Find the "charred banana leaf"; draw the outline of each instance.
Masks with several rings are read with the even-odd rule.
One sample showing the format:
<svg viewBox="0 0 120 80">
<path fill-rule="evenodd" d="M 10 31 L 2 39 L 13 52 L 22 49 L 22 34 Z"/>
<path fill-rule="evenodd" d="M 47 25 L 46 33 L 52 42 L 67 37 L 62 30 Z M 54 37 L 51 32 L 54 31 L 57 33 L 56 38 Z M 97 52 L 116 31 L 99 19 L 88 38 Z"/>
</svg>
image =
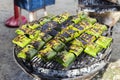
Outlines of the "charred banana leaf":
<svg viewBox="0 0 120 80">
<path fill-rule="evenodd" d="M 32 39 L 37 38 L 40 32 L 39 30 L 34 30 L 29 28 L 25 28 L 23 29 L 18 29 L 17 28 L 16 33 L 22 35 L 26 35 L 30 38 Z"/>
<path fill-rule="evenodd" d="M 42 32 L 41 32 L 39 36 L 39 38 L 41 38 L 45 43 L 52 39 L 53 37 L 50 35 L 46 33 Z"/>
<path fill-rule="evenodd" d="M 79 23 L 78 24 L 84 28 L 84 30 L 90 29 L 90 28 L 94 26 L 86 21 L 82 21 Z"/>
<path fill-rule="evenodd" d="M 83 32 L 71 25 L 67 27 L 65 31 L 67 31 L 67 33 L 68 33 L 74 38 L 78 37 L 82 32 L 83 34 Z"/>
<path fill-rule="evenodd" d="M 87 17 L 85 20 L 89 23 L 92 24 L 94 24 L 98 21 L 94 18 Z"/>
<path fill-rule="evenodd" d="M 32 21 L 34 22 L 30 22 L 21 26 L 20 29 L 24 29 L 28 28 L 32 29 L 36 29 L 41 26 L 40 25 L 38 22 L 39 21 Z"/>
<path fill-rule="evenodd" d="M 73 53 L 77 56 L 79 56 L 83 51 L 84 46 L 83 46 L 82 42 L 76 39 L 72 41 L 70 47 L 69 48 L 69 52 Z"/>
<path fill-rule="evenodd" d="M 94 18 L 89 17 L 88 15 L 84 13 L 80 13 L 79 16 L 81 17 L 82 21 L 88 22 L 89 24 L 93 24 L 97 22 L 98 21 Z"/>
<path fill-rule="evenodd" d="M 39 56 L 41 56 L 41 58 L 47 61 L 48 60 L 50 60 L 54 58 L 57 53 L 51 48 L 49 47 L 47 47 L 39 51 L 38 57 Z"/>
<path fill-rule="evenodd" d="M 93 56 L 91 57 L 96 57 L 99 52 L 103 49 L 100 45 L 93 43 L 92 44 L 88 44 L 85 49 L 84 52 L 87 53 L 87 54 Z"/>
<path fill-rule="evenodd" d="M 50 21 L 51 21 L 54 16 L 47 16 L 40 18 L 38 21 L 40 25 L 41 26 L 42 26 L 46 23 Z"/>
<path fill-rule="evenodd" d="M 69 52 L 73 53 L 77 56 L 79 56 L 83 51 L 83 47 L 75 45 L 71 45 L 70 48 Z"/>
<path fill-rule="evenodd" d="M 100 23 L 95 23 L 93 26 L 96 28 L 98 28 L 103 31 L 106 31 L 107 30 L 107 26 L 106 25 L 98 24 Z"/>
<path fill-rule="evenodd" d="M 103 31 L 101 29 L 97 28 L 92 28 L 90 29 L 84 32 L 86 32 L 86 33 L 97 37 L 97 38 L 102 35 Z"/>
<path fill-rule="evenodd" d="M 53 18 L 53 21 L 58 22 L 60 24 L 64 22 L 69 18 L 69 14 L 68 13 L 64 13 L 60 15 Z"/>
<path fill-rule="evenodd" d="M 91 43 L 95 41 L 96 39 L 96 37 L 92 35 L 85 33 L 84 33 L 80 35 L 81 39 L 85 40 L 86 42 Z"/>
<path fill-rule="evenodd" d="M 34 40 L 29 44 L 32 45 L 36 50 L 40 50 L 45 44 L 45 42 L 41 39 L 36 39 L 38 40 Z"/>
<path fill-rule="evenodd" d="M 38 21 L 34 21 L 27 24 L 27 26 L 28 28 L 35 29 L 40 27 L 40 23 L 39 25 Z"/>
<path fill-rule="evenodd" d="M 104 48 L 106 48 L 111 44 L 112 40 L 112 38 L 102 36 L 101 35 L 99 39 L 98 37 L 98 40 L 96 42 L 97 44 Z"/>
<path fill-rule="evenodd" d="M 59 24 L 57 22 L 53 21 L 50 21 L 48 22 L 41 27 L 40 30 L 43 32 L 47 32 L 53 30 L 51 29 L 55 29 L 60 28 Z"/>
<path fill-rule="evenodd" d="M 78 24 L 81 20 L 81 18 L 77 16 L 74 16 L 72 20 L 73 23 Z"/>
<path fill-rule="evenodd" d="M 79 24 L 75 24 L 74 27 L 78 29 L 79 29 L 79 30 L 82 34 L 86 29 L 86 27 Z"/>
<path fill-rule="evenodd" d="M 79 13 L 81 14 L 78 14 L 78 18 L 79 16 L 82 22 L 83 21 L 88 22 L 88 23 L 93 25 L 93 24 L 97 22 L 98 21 L 94 18 L 92 18 L 87 15 L 83 13 Z"/>
<path fill-rule="evenodd" d="M 58 31 L 54 29 L 51 30 L 47 32 L 47 33 L 54 37 L 58 34 Z"/>
<path fill-rule="evenodd" d="M 61 51 L 63 52 L 58 53 L 56 60 L 58 62 L 65 67 L 67 67 L 71 65 L 74 61 L 76 58 L 74 54 L 66 51 Z"/>
<path fill-rule="evenodd" d="M 24 47 L 30 43 L 31 41 L 31 39 L 30 39 L 24 35 L 19 35 L 12 40 L 13 43 L 18 45 L 19 46 L 23 48 Z"/>
<path fill-rule="evenodd" d="M 83 43 L 79 40 L 77 38 L 75 39 L 71 42 L 70 41 L 71 45 L 75 45 L 79 46 L 84 47 Z"/>
<path fill-rule="evenodd" d="M 93 27 L 86 31 L 85 32 L 92 35 L 96 36 L 97 38 L 103 34 L 105 30 L 106 32 L 107 28 L 106 26 L 101 24 L 95 23 L 93 26 Z"/>
<path fill-rule="evenodd" d="M 70 35 L 72 34 L 68 34 L 70 33 L 63 31 L 65 32 L 62 32 L 55 37 L 56 38 L 60 40 L 65 43 L 66 43 L 72 40 L 74 38 Z"/>
<path fill-rule="evenodd" d="M 83 20 L 84 20 L 88 17 L 86 16 L 88 15 L 81 13 L 75 16 L 73 16 L 72 22 L 76 24 L 77 24 Z"/>
<path fill-rule="evenodd" d="M 50 47 L 57 52 L 58 52 L 65 47 L 65 44 L 59 40 L 58 39 L 54 39 L 50 41 L 45 45 L 48 47 Z"/>
<path fill-rule="evenodd" d="M 68 42 L 79 36 L 82 32 L 78 29 L 74 27 L 71 25 L 69 26 L 61 31 L 61 32 L 55 37 L 60 38 L 61 41 L 66 43 L 67 42 Z"/>
<path fill-rule="evenodd" d="M 79 37 L 75 39 L 80 40 L 78 41 L 82 42 L 83 46 L 84 49 L 89 42 L 87 42 L 80 37 Z"/>
<path fill-rule="evenodd" d="M 37 50 L 35 49 L 34 48 L 32 45 L 28 45 L 19 52 L 21 53 L 18 53 L 17 57 L 20 58 L 28 60 L 30 60 L 37 54 Z"/>
</svg>

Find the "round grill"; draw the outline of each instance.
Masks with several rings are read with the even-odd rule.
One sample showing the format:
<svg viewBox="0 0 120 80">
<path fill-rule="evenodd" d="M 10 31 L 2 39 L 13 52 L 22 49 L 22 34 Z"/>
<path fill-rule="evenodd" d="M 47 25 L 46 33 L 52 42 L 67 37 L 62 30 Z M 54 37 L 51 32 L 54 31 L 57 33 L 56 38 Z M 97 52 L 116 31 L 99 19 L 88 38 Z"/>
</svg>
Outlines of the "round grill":
<svg viewBox="0 0 120 80">
<path fill-rule="evenodd" d="M 21 60 L 23 59 L 18 59 L 16 56 L 19 51 L 20 50 L 22 50 L 17 46 L 15 46 L 14 49 L 14 55 L 15 59 L 17 62 L 21 67 L 24 71 L 28 73 L 34 77 L 37 76 L 41 78 L 44 78 L 54 80 L 59 79 L 57 80 L 62 79 L 75 79 L 80 78 L 78 79 L 82 78 L 81 79 L 86 77 L 97 72 L 103 68 L 108 62 L 111 54 L 111 47 L 109 47 L 105 50 L 104 50 L 99 53 L 98 54 L 96 58 L 90 57 L 91 56 L 84 54 L 86 53 L 81 53 L 83 54 L 79 56 L 69 68 L 63 68 L 60 64 L 53 60 L 48 62 L 47 63 L 40 59 L 36 57 L 33 58 L 31 62 L 27 63 L 28 62 Z"/>
<path fill-rule="evenodd" d="M 100 71 L 108 62 L 110 58 L 111 52 L 111 46 L 110 46 L 106 49 L 104 49 L 100 52 L 98 53 L 96 57 L 92 57 L 86 54 L 87 53 L 82 53 L 81 55 L 76 58 L 76 59 L 69 67 L 65 68 L 60 65 L 62 64 L 60 64 L 53 59 L 53 60 L 45 62 L 45 61 L 35 56 L 31 61 L 28 61 L 18 58 L 17 55 L 21 50 L 23 48 L 17 47 L 19 46 L 14 46 L 14 56 L 15 60 L 20 67 L 31 76 L 35 78 L 35 77 L 40 78 L 42 78 L 44 80 L 54 80 L 69 79 L 67 80 L 74 79 L 83 79 L 95 73 Z M 106 31 L 103 35 L 105 36 L 109 35 L 110 31 Z"/>
</svg>

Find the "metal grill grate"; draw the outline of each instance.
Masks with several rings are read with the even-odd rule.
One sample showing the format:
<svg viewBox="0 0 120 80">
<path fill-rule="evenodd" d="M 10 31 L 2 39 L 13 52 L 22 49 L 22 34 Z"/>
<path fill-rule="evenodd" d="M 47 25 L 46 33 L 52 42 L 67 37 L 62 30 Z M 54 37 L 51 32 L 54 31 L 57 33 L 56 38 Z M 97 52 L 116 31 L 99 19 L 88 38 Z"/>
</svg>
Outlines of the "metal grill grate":
<svg viewBox="0 0 120 80">
<path fill-rule="evenodd" d="M 34 74 L 40 77 L 51 79 L 53 80 L 65 78 L 74 78 L 76 79 L 78 77 L 82 77 L 86 75 L 90 75 L 90 74 L 95 72 L 98 71 L 105 66 L 107 62 L 105 61 L 109 59 L 111 50 L 111 47 L 107 48 L 109 49 L 104 50 L 99 53 L 98 54 L 96 58 L 90 57 L 91 56 L 84 54 L 86 53 L 82 53 L 81 56 L 79 56 L 69 68 L 63 68 L 60 64 L 53 60 L 48 62 L 43 61 L 43 60 L 36 57 L 35 57 L 31 60 L 32 61 L 28 63 L 25 61 L 20 59 L 19 58 L 18 63 L 23 63 L 23 67 L 22 65 L 23 68 L 26 67 L 29 69 L 27 70 L 33 70 L 31 71 L 33 75 Z M 17 55 L 18 51 L 21 50 L 18 46 L 15 46 L 14 51 L 15 55 Z"/>
</svg>

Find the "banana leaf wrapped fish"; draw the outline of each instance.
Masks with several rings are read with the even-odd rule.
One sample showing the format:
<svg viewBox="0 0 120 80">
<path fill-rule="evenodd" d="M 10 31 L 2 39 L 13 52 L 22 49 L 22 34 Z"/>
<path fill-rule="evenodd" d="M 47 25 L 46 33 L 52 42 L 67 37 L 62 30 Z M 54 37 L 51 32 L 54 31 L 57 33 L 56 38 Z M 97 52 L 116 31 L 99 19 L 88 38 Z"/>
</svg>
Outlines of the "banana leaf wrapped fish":
<svg viewBox="0 0 120 80">
<path fill-rule="evenodd" d="M 81 13 L 75 16 L 73 16 L 72 22 L 76 24 L 77 24 L 83 20 L 85 20 L 88 16 L 85 14 Z"/>
<path fill-rule="evenodd" d="M 70 47 L 69 48 L 69 52 L 73 53 L 77 56 L 79 56 L 83 51 L 84 46 L 83 46 L 82 42 L 76 39 L 72 41 Z"/>
<path fill-rule="evenodd" d="M 48 47 L 50 47 L 57 52 L 58 52 L 65 47 L 65 44 L 59 40 L 58 39 L 54 39 L 50 41 L 45 45 Z"/>
<path fill-rule="evenodd" d="M 75 56 L 79 56 L 83 51 L 83 47 L 76 45 L 71 45 L 70 48 L 69 52 L 76 54 L 75 55 Z"/>
<path fill-rule="evenodd" d="M 81 20 L 81 18 L 77 16 L 74 16 L 72 20 L 72 21 L 74 24 L 78 24 Z"/>
<path fill-rule="evenodd" d="M 93 25 L 93 24 L 97 22 L 98 21 L 94 18 L 92 18 L 85 14 L 81 13 L 82 14 L 78 14 L 78 18 L 81 18 L 77 20 L 80 20 L 76 22 L 78 23 L 82 21 L 87 22 L 88 22 L 88 23 Z"/>
<path fill-rule="evenodd" d="M 71 34 L 72 37 L 75 38 L 79 36 L 82 32 L 78 29 L 71 25 L 67 27 L 66 30 L 69 34 Z"/>
<path fill-rule="evenodd" d="M 97 38 L 102 35 L 103 31 L 101 29 L 97 28 L 92 28 L 84 32 L 86 33 L 97 37 Z"/>
<path fill-rule="evenodd" d="M 40 28 L 45 24 L 48 22 L 50 22 L 52 20 L 53 16 L 46 16 L 41 18 L 37 21 L 34 21 L 27 24 L 27 28 L 28 27 L 32 29 L 35 29 Z"/>
<path fill-rule="evenodd" d="M 34 48 L 32 45 L 28 45 L 20 51 L 17 56 L 19 58 L 25 59 L 26 60 L 30 60 L 36 55 L 38 51 L 35 49 Z"/>
<path fill-rule="evenodd" d="M 61 32 L 55 37 L 60 38 L 61 41 L 66 43 L 67 42 L 68 42 L 79 36 L 81 34 L 80 30 L 76 28 L 71 25 L 69 26 L 61 31 Z"/>
<path fill-rule="evenodd" d="M 74 27 L 80 30 L 83 30 L 84 32 L 85 27 L 80 25 L 81 24 L 75 24 Z"/>
<path fill-rule="evenodd" d="M 101 36 L 104 32 L 105 30 L 106 32 L 107 28 L 106 26 L 101 24 L 95 23 L 92 28 L 89 28 L 91 29 L 84 31 L 87 33 L 93 35 L 97 37 Z"/>
<path fill-rule="evenodd" d="M 85 33 L 84 33 L 80 35 L 81 39 L 82 39 L 89 43 L 94 42 L 96 39 L 96 37 L 92 35 Z"/>
<path fill-rule="evenodd" d="M 88 44 L 85 49 L 84 52 L 87 53 L 87 54 L 93 56 L 91 57 L 96 57 L 97 55 L 103 48 L 99 45 L 95 43 L 90 43 L 92 44 Z"/>
<path fill-rule="evenodd" d="M 82 14 L 77 15 L 81 17 L 82 21 L 84 21 L 88 22 L 88 23 L 93 25 L 93 24 L 97 22 L 98 21 L 94 18 L 89 17 L 87 14 L 81 13 Z"/>
<path fill-rule="evenodd" d="M 85 20 L 89 23 L 92 24 L 94 24 L 98 21 L 94 18 L 87 17 Z"/>
<path fill-rule="evenodd" d="M 51 30 L 47 32 L 49 34 L 54 37 L 58 34 L 58 31 L 54 29 L 51 29 Z"/>
<path fill-rule="evenodd" d="M 100 23 L 95 23 L 93 26 L 96 28 L 98 28 L 103 31 L 106 31 L 107 30 L 107 26 L 106 25 L 98 24 Z"/>
<path fill-rule="evenodd" d="M 52 36 L 47 33 L 41 32 L 39 36 L 39 38 L 41 38 L 45 43 L 49 41 L 54 37 Z"/>
<path fill-rule="evenodd" d="M 86 21 L 82 21 L 78 23 L 80 26 L 84 27 L 84 31 L 85 30 L 89 29 L 94 26 Z"/>
<path fill-rule="evenodd" d="M 62 14 L 59 15 L 66 20 L 69 18 L 70 14 L 66 12 Z"/>
<path fill-rule="evenodd" d="M 75 60 L 76 58 L 74 54 L 66 51 L 63 51 L 59 53 L 58 54 L 55 60 L 65 67 L 67 67 L 71 65 Z"/>
<path fill-rule="evenodd" d="M 62 30 L 61 29 L 60 25 L 56 22 L 54 21 L 50 21 L 48 22 L 38 29 L 40 29 L 40 31 L 45 32 L 47 32 L 53 29 L 54 29 L 58 31 Z"/>
<path fill-rule="evenodd" d="M 40 25 L 38 22 L 39 21 L 32 21 L 34 22 L 30 22 L 25 24 L 21 26 L 20 27 L 19 29 L 25 30 L 26 28 L 35 29 L 41 26 Z"/>
<path fill-rule="evenodd" d="M 77 45 L 83 47 L 84 47 L 83 43 L 79 40 L 77 38 L 75 39 L 71 42 L 70 41 L 71 45 Z"/>
<path fill-rule="evenodd" d="M 52 48 L 48 47 L 47 47 L 43 48 L 43 49 L 39 51 L 38 57 L 39 57 L 45 60 L 46 61 L 53 59 L 57 53 L 58 52 L 55 52 Z"/>
<path fill-rule="evenodd" d="M 106 48 L 111 44 L 112 40 L 112 38 L 101 36 L 100 36 L 96 42 L 96 44 L 100 45 L 101 47 Z"/>
<path fill-rule="evenodd" d="M 40 25 L 41 26 L 42 26 L 46 23 L 50 21 L 51 21 L 54 16 L 47 16 L 40 18 L 38 21 L 38 22 Z"/>
<path fill-rule="evenodd" d="M 30 43 L 31 41 L 32 40 L 24 35 L 19 35 L 12 40 L 13 43 L 18 45 L 19 46 L 23 48 L 24 47 Z"/>
<path fill-rule="evenodd" d="M 39 21 L 34 21 L 29 23 L 28 22 L 25 26 L 27 27 L 25 28 L 35 29 L 41 26 L 40 25 L 38 22 Z"/>
<path fill-rule="evenodd" d="M 57 23 L 53 21 L 50 21 L 45 24 L 40 28 L 39 27 L 40 31 L 41 31 L 45 33 L 47 33 L 51 35 L 52 36 L 56 36 L 57 35 L 60 30 L 61 32 L 61 26 Z"/>
<path fill-rule="evenodd" d="M 74 24 L 76 25 L 72 25 L 76 28 L 79 29 L 80 34 L 81 34 L 87 30 L 88 28 L 89 27 L 78 24 Z"/>
<path fill-rule="evenodd" d="M 60 40 L 65 43 L 71 41 L 73 38 L 69 33 L 64 31 L 65 32 L 61 31 L 63 32 L 60 32 L 60 35 L 58 32 L 58 36 L 57 34 L 55 38 L 59 40 Z"/>
<path fill-rule="evenodd" d="M 53 21 L 58 22 L 60 24 L 64 22 L 69 18 L 69 14 L 68 13 L 64 13 L 60 15 L 53 18 Z"/>
<path fill-rule="evenodd" d="M 81 43 L 82 41 L 83 47 L 84 49 L 88 43 L 89 44 L 90 43 L 84 40 L 80 37 L 75 38 L 80 41 Z"/>
<path fill-rule="evenodd" d="M 28 37 L 32 39 L 37 38 L 40 32 L 39 30 L 35 30 L 28 28 L 21 28 L 23 29 L 18 29 L 15 31 L 17 34 L 24 35 L 24 34 L 28 36 Z"/>
<path fill-rule="evenodd" d="M 38 38 L 40 39 L 34 40 L 31 42 L 30 41 L 30 45 L 32 45 L 36 50 L 40 50 L 45 44 L 45 43 L 42 39 Z"/>
</svg>

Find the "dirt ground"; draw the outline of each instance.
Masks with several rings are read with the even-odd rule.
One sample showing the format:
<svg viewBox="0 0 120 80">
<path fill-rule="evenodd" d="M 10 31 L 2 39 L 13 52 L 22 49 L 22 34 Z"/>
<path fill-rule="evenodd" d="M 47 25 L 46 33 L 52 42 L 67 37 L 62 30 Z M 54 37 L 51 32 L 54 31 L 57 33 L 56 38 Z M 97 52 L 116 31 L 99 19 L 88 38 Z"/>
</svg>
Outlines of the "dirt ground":
<svg viewBox="0 0 120 80">
<path fill-rule="evenodd" d="M 5 21 L 12 16 L 13 16 L 13 0 L 0 0 L 0 80 L 33 80 L 32 78 L 27 75 L 18 67 L 13 58 L 13 45 L 11 41 L 15 37 L 15 33 L 13 32 L 18 28 L 9 28 L 4 25 Z M 113 45 L 115 47 L 112 47 L 113 49 L 112 53 L 111 62 L 107 70 L 109 71 L 108 72 L 106 71 L 103 77 L 103 80 L 120 80 L 120 72 L 116 71 L 118 70 L 120 71 L 120 40 L 120 22 L 119 22 L 114 26 L 113 31 L 113 36 L 112 36 L 114 40 Z M 68 12 L 72 14 L 75 14 L 76 12 L 77 5 L 75 1 L 76 0 L 56 0 L 56 4 L 53 6 L 46 7 L 49 14 L 53 14 L 56 15 L 64 12 Z M 37 18 L 39 18 L 43 16 L 43 10 L 41 9 L 36 12 L 37 14 Z M 22 14 L 28 18 L 28 12 L 24 10 L 22 10 Z M 110 77 L 106 76 L 107 73 L 112 73 L 109 75 L 113 77 L 108 78 Z M 111 69 L 111 65 L 113 70 L 113 71 Z M 113 72 L 110 72 L 109 70 L 110 70 Z M 117 70 L 114 70 L 115 69 Z"/>
</svg>

